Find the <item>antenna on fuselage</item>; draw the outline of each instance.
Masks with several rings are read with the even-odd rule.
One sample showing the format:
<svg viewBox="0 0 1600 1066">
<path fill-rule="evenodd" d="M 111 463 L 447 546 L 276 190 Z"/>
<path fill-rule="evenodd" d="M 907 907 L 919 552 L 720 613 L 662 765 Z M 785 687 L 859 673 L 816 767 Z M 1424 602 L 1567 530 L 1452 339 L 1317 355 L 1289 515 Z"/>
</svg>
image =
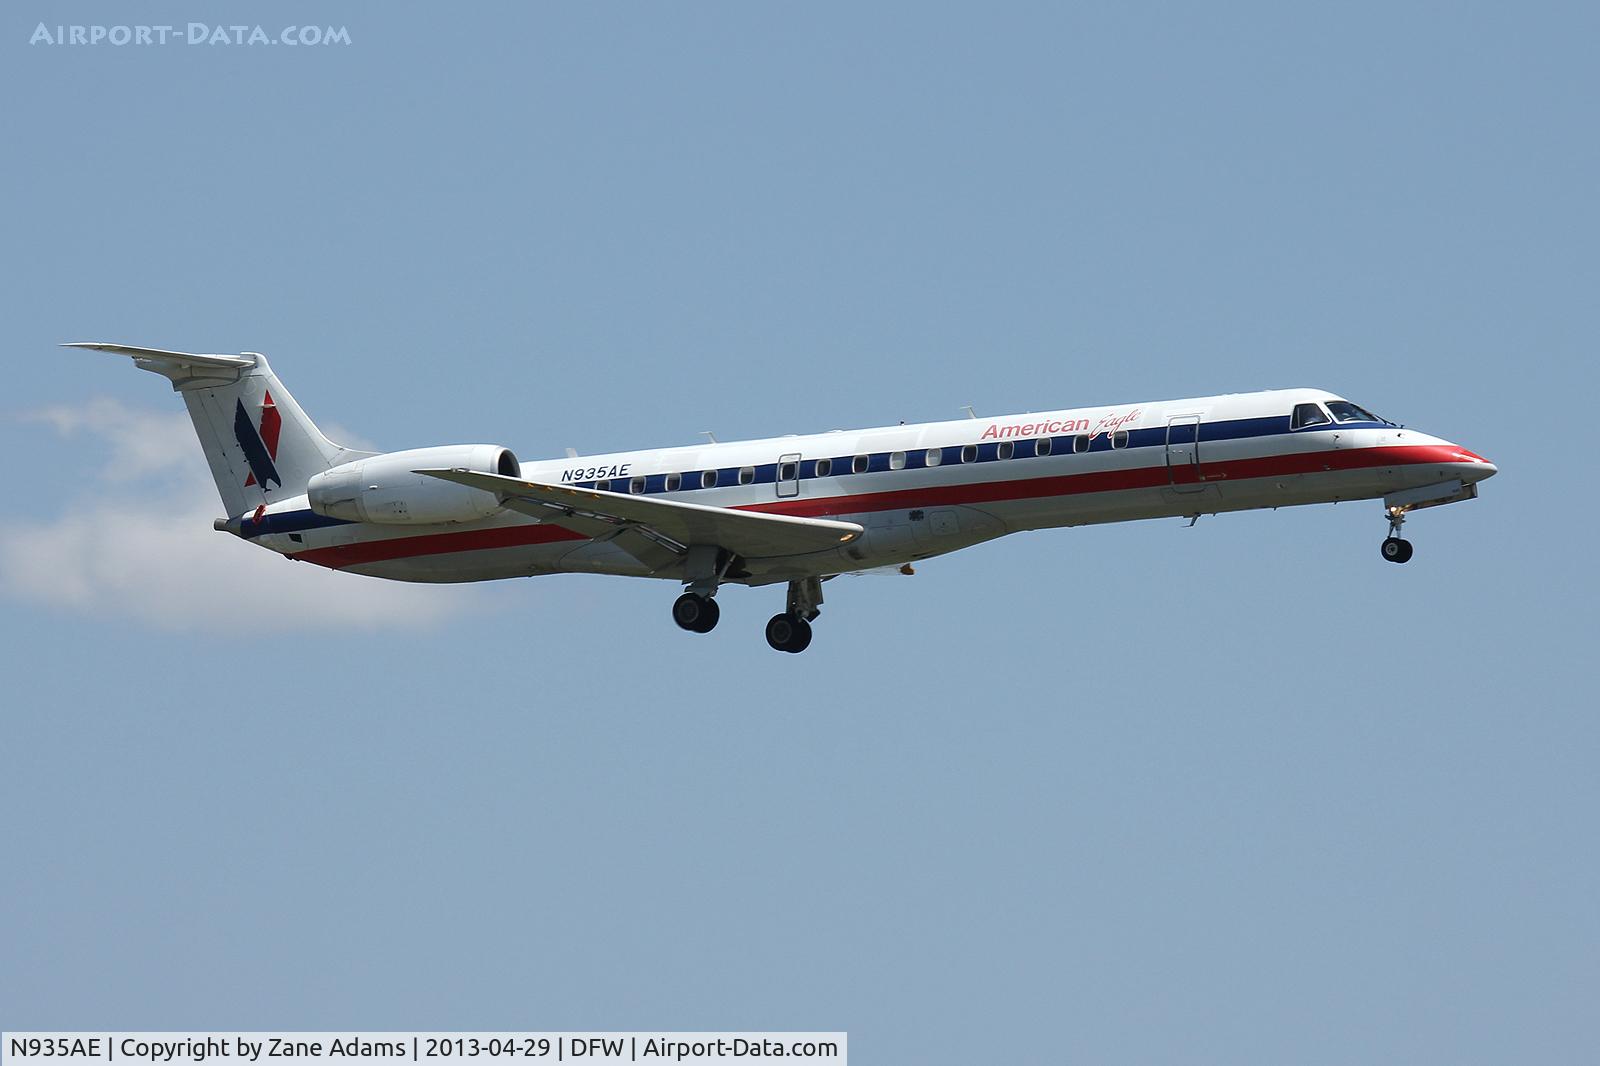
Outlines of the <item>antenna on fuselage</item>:
<svg viewBox="0 0 1600 1066">
<path fill-rule="evenodd" d="M 705 431 L 701 431 L 702 434 L 708 437 L 709 441 L 714 444 L 720 443 L 715 436 L 713 431 L 707 430 Z"/>
<path fill-rule="evenodd" d="M 579 452 L 574 448 L 568 446 L 565 450 L 566 457 L 570 459 L 574 459 L 579 457 Z"/>
<path fill-rule="evenodd" d="M 964 405 L 962 409 L 967 412 L 969 419 L 976 419 L 978 418 L 972 405 Z"/>
</svg>

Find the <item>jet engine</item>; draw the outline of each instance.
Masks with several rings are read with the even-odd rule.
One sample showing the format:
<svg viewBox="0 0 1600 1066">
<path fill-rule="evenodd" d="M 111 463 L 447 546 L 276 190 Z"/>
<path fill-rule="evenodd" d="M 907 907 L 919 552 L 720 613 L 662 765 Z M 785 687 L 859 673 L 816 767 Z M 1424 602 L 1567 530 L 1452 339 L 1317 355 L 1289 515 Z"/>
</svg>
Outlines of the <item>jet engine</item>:
<svg viewBox="0 0 1600 1066">
<path fill-rule="evenodd" d="M 337 466 L 309 478 L 307 493 L 310 509 L 319 515 L 348 521 L 387 524 L 429 524 L 470 522 L 490 517 L 503 509 L 493 493 L 414 473 L 418 469 L 454 468 L 513 477 L 520 477 L 520 465 L 512 451 L 497 445 L 454 445 L 386 453 Z"/>
</svg>

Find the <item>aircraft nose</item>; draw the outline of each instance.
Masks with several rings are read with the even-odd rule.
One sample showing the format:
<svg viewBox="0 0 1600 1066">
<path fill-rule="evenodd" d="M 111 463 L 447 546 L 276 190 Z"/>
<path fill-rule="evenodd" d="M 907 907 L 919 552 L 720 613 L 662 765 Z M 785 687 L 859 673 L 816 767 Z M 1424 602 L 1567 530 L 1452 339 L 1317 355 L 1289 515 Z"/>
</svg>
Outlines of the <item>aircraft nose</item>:
<svg viewBox="0 0 1600 1066">
<path fill-rule="evenodd" d="M 1464 475 L 1472 481 L 1484 480 L 1498 473 L 1498 467 L 1487 459 L 1468 449 L 1457 445 L 1458 460 L 1462 466 Z"/>
</svg>

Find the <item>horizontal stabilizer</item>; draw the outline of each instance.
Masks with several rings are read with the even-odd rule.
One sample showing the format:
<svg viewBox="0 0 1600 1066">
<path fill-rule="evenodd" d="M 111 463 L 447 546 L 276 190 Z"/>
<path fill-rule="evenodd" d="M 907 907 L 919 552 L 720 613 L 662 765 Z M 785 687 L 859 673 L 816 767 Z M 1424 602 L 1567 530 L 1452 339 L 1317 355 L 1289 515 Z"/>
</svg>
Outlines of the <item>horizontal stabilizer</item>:
<svg viewBox="0 0 1600 1066">
<path fill-rule="evenodd" d="M 506 507 L 592 536 L 616 527 L 635 529 L 657 543 L 681 553 L 692 545 L 714 545 L 747 558 L 768 558 L 806 554 L 838 548 L 859 538 L 864 530 L 853 523 L 778 515 L 609 492 L 566 485 L 553 485 L 458 469 L 427 469 L 414 472 L 494 493 Z"/>
<path fill-rule="evenodd" d="M 95 350 L 131 356 L 137 367 L 167 377 L 178 391 L 224 386 L 237 382 L 258 363 L 253 357 L 212 354 L 195 354 L 116 344 L 93 342 L 62 343 L 61 347 Z"/>
<path fill-rule="evenodd" d="M 91 342 L 62 343 L 62 347 L 86 349 L 129 355 L 137 359 L 219 369 L 243 369 L 254 366 L 254 360 L 245 357 L 211 354 L 194 354 L 115 344 Z"/>
</svg>

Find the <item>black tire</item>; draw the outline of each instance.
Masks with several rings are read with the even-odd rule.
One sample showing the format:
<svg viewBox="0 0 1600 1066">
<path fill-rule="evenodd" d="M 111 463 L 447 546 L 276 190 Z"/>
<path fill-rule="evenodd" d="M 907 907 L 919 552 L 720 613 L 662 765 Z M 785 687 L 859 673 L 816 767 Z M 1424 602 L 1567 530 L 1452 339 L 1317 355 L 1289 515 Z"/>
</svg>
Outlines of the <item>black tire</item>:
<svg viewBox="0 0 1600 1066">
<path fill-rule="evenodd" d="M 1396 537 L 1389 537 L 1383 541 L 1381 549 L 1383 557 L 1388 561 L 1399 564 L 1403 564 L 1411 559 L 1413 552 L 1413 548 L 1410 542 Z"/>
<path fill-rule="evenodd" d="M 799 653 L 809 646 L 812 636 L 811 626 L 807 620 L 791 614 L 783 613 L 772 617 L 766 625 L 766 640 L 773 649 L 790 653 Z"/>
<path fill-rule="evenodd" d="M 768 622 L 765 629 L 766 640 L 771 648 L 781 651 L 788 651 L 790 643 L 794 640 L 797 630 L 795 624 L 797 619 L 786 613 L 774 615 Z"/>
<path fill-rule="evenodd" d="M 720 616 L 720 611 L 714 600 L 691 593 L 684 593 L 674 603 L 672 609 L 673 620 L 679 627 L 691 632 L 704 633 L 709 632 L 715 627 Z"/>
</svg>

